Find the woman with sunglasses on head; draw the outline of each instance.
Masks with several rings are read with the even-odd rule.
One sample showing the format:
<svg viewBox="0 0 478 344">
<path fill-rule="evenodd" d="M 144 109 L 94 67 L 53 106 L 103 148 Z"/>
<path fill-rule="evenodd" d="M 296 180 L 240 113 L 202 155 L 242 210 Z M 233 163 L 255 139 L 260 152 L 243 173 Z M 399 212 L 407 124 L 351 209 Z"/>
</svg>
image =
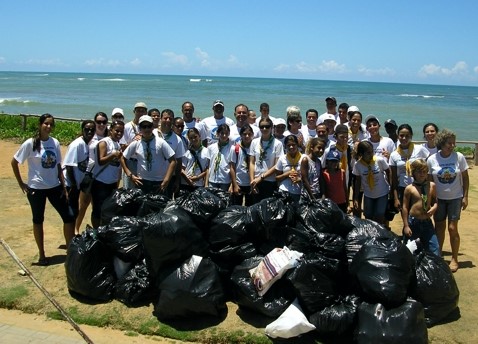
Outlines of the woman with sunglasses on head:
<svg viewBox="0 0 478 344">
<path fill-rule="evenodd" d="M 277 189 L 277 183 L 275 177 L 275 167 L 279 158 L 283 153 L 283 144 L 272 135 L 273 121 L 269 118 L 261 118 L 259 122 L 259 128 L 261 133 L 261 137 L 252 140 L 249 153 L 250 154 L 249 165 L 249 173 L 251 184 L 251 188 L 253 195 L 253 203 L 257 203 L 263 199 L 271 197 Z"/>
<path fill-rule="evenodd" d="M 82 135 L 70 143 L 63 161 L 64 169 L 64 176 L 69 196 L 69 202 L 75 218 L 78 216 L 79 210 L 80 186 L 87 171 L 89 163 L 90 157 L 89 143 L 95 135 L 96 126 L 94 120 L 86 120 L 81 123 Z M 79 230 L 75 228 L 75 235 L 80 234 Z M 88 195 L 87 195 L 90 200 L 89 193 Z"/>
<path fill-rule="evenodd" d="M 122 155 L 120 141 L 123 135 L 125 124 L 121 121 L 113 121 L 110 127 L 108 136 L 100 140 L 97 145 L 95 151 L 95 163 L 92 172 L 94 178 L 93 185 L 91 189 L 92 205 L 92 211 L 91 216 L 92 226 L 96 228 L 101 225 L 101 208 L 105 200 L 118 188 L 118 184 L 121 177 L 121 168 L 120 159 Z"/>
<path fill-rule="evenodd" d="M 99 141 L 108 135 L 108 119 L 107 115 L 103 112 L 97 112 L 94 117 L 95 129 L 94 135 L 88 144 L 89 148 L 89 161 L 88 163 L 87 172 L 91 172 L 93 169 L 95 161 L 95 148 Z M 81 232 L 80 228 L 82 223 L 88 207 L 91 202 L 91 193 L 85 191 L 80 189 L 78 214 L 77 215 L 75 225 L 75 234 L 80 234 Z"/>
<path fill-rule="evenodd" d="M 296 106 L 289 106 L 287 109 L 287 129 L 284 133 L 284 136 L 293 135 L 298 138 L 298 143 L 300 152 L 305 152 L 305 144 L 306 146 L 305 138 L 302 132 L 302 119 L 300 113 L 300 109 Z"/>
<path fill-rule="evenodd" d="M 300 168 L 302 159 L 305 155 L 302 155 L 299 150 L 299 142 L 296 136 L 290 135 L 285 138 L 284 142 L 286 149 L 286 154 L 280 157 L 276 165 L 276 180 L 279 184 L 279 190 L 286 191 L 297 204 L 299 202 L 302 190 L 302 177 Z"/>
<path fill-rule="evenodd" d="M 23 143 L 12 159 L 11 164 L 15 177 L 22 192 L 26 194 L 32 210 L 33 232 L 34 236 L 39 252 L 39 257 L 37 265 L 45 266 L 49 264 L 48 260 L 45 254 L 44 243 L 44 230 L 43 225 L 45 208 L 47 199 L 59 214 L 63 221 L 63 232 L 67 248 L 74 235 L 74 217 L 68 205 L 68 196 L 60 163 L 61 159 L 60 145 L 57 139 L 49 136 L 55 125 L 54 117 L 49 114 L 42 114 L 39 119 L 38 131 L 35 137 L 27 140 Z M 25 162 L 28 164 L 28 176 L 27 183 L 24 183 L 20 172 L 19 165 Z"/>
</svg>

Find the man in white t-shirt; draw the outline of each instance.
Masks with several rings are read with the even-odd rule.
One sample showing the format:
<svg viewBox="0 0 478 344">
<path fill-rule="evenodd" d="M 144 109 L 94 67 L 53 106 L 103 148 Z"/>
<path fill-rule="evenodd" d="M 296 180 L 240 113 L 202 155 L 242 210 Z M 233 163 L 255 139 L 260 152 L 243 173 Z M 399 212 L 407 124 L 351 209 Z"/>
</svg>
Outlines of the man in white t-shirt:
<svg viewBox="0 0 478 344">
<path fill-rule="evenodd" d="M 203 127 L 201 123 L 198 119 L 194 117 L 194 106 L 192 102 L 187 101 L 182 104 L 181 112 L 182 110 L 183 119 L 185 127 L 184 127 L 181 135 L 187 139 L 187 134 L 188 130 L 195 127 L 200 133 L 201 142 L 202 141 L 206 140 L 206 134 Z"/>
<path fill-rule="evenodd" d="M 206 139 L 203 140 L 203 145 L 206 147 L 218 141 L 217 133 L 216 132 L 219 125 L 226 123 L 230 128 L 234 124 L 233 120 L 224 116 L 224 108 L 225 110 L 224 103 L 220 100 L 215 100 L 212 107 L 214 115 L 206 118 L 200 122 L 202 127 L 206 134 Z"/>
<path fill-rule="evenodd" d="M 321 117 L 325 115 L 330 114 L 334 115 L 336 122 L 339 123 L 339 120 L 337 110 L 337 102 L 335 97 L 328 97 L 325 99 L 326 105 L 326 107 L 327 111 L 320 116 L 317 124 L 319 124 L 323 122 L 323 118 L 321 121 Z"/>
<path fill-rule="evenodd" d="M 249 111 L 247 106 L 243 104 L 239 104 L 235 106 L 234 115 L 236 119 L 236 123 L 230 127 L 230 133 L 229 137 L 231 141 L 237 143 L 241 141 L 240 132 L 241 128 L 245 125 L 248 125 L 248 115 Z M 260 131 L 258 127 L 254 125 L 251 125 L 252 130 L 254 135 L 253 138 L 256 138 L 260 136 Z"/>
</svg>

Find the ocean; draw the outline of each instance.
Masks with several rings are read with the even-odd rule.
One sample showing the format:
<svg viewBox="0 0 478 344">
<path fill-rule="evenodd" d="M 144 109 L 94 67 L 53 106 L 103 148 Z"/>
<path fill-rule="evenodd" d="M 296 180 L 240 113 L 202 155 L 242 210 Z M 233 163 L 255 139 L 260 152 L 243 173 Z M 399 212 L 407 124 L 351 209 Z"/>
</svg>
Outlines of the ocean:
<svg viewBox="0 0 478 344">
<path fill-rule="evenodd" d="M 359 107 L 363 115 L 374 114 L 383 122 L 390 117 L 399 124 L 408 123 L 414 130 L 414 140 L 423 140 L 422 128 L 425 123 L 434 122 L 441 128 L 452 129 L 457 135 L 457 140 L 478 141 L 478 122 L 475 118 L 478 107 L 478 87 L 388 83 L 262 78 L 198 76 L 70 73 L 0 72 L 0 113 L 17 114 L 40 114 L 48 112 L 57 117 L 85 119 L 92 118 L 96 112 L 102 111 L 109 115 L 114 107 L 124 108 L 126 119 L 133 118 L 133 107 L 136 102 L 143 101 L 151 108 L 172 109 L 176 115 L 181 116 L 181 106 L 184 101 L 191 101 L 195 107 L 195 115 L 202 118 L 212 115 L 212 102 L 219 98 L 225 102 L 225 115 L 233 118 L 234 106 L 242 102 L 258 113 L 260 103 L 265 102 L 269 103 L 272 116 L 285 118 L 286 108 L 290 105 L 298 105 L 304 114 L 307 109 L 314 108 L 321 114 L 325 112 L 325 97 L 334 96 L 339 104 L 345 102 Z"/>
</svg>

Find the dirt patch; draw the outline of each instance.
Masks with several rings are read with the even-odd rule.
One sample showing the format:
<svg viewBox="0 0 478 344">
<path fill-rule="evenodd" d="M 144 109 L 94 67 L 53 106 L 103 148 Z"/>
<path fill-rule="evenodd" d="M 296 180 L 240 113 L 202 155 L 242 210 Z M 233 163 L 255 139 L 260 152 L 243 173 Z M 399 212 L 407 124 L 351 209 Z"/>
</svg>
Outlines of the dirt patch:
<svg viewBox="0 0 478 344">
<path fill-rule="evenodd" d="M 116 301 L 105 304 L 91 305 L 80 303 L 68 294 L 65 272 L 63 264 L 67 253 L 59 246 L 64 244 L 60 218 L 49 205 L 45 215 L 45 246 L 47 256 L 51 257 L 52 265 L 47 268 L 29 265 L 38 259 L 36 246 L 32 235 L 31 214 L 29 204 L 14 179 L 10 164 L 11 158 L 20 145 L 0 140 L 0 148 L 3 153 L 0 158 L 0 237 L 4 239 L 20 259 L 24 262 L 39 281 L 66 310 L 86 314 L 100 314 L 107 308 L 113 311 L 122 322 L 127 323 L 156 319 L 152 314 L 153 306 L 134 308 L 129 308 Z M 462 214 L 462 218 L 459 223 L 459 230 L 461 235 L 460 262 L 460 269 L 454 274 L 460 290 L 460 305 L 461 318 L 456 321 L 429 329 L 429 338 L 431 343 L 478 343 L 478 332 L 474 330 L 478 319 L 478 304 L 474 298 L 478 293 L 478 270 L 475 265 L 478 258 L 478 235 L 476 228 L 478 221 L 478 169 L 470 165 L 470 187 L 469 206 Z M 4 249 L 0 249 L 0 278 L 3 288 L 13 285 L 22 285 L 29 293 L 28 300 L 22 300 L 22 308 L 35 310 L 41 307 L 44 313 L 54 311 L 54 308 L 29 279 L 18 274 L 19 269 Z M 128 337 L 121 331 L 104 328 L 87 327 L 85 333 L 100 336 L 96 341 L 100 343 L 157 343 L 164 339 L 168 344 L 174 341 L 157 337 Z M 67 333 L 71 332 L 67 323 L 48 320 L 43 314 L 25 315 L 16 311 L 0 310 L 0 321 L 7 319 L 18 319 L 19 324 L 38 324 L 45 331 L 60 332 L 59 326 L 66 328 Z M 252 325 L 243 321 L 238 314 L 236 305 L 229 303 L 228 317 L 217 326 L 215 330 L 232 331 L 242 330 L 246 332 L 263 333 L 263 323 Z M 391 225 L 394 232 L 399 233 L 402 225 L 400 219 L 397 215 Z M 450 258 L 450 248 L 447 235 L 444 250 L 444 257 L 447 262 Z M 22 175 L 26 176 L 26 166 L 21 166 Z M 89 219 L 89 211 L 84 219 Z"/>
</svg>

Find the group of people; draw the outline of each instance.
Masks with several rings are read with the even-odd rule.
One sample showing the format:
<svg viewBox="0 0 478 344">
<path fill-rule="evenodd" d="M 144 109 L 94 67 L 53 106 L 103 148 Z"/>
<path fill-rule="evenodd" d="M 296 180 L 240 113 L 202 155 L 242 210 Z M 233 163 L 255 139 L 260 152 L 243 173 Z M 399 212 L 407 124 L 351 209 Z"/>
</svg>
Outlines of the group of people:
<svg viewBox="0 0 478 344">
<path fill-rule="evenodd" d="M 413 129 L 407 124 L 397 125 L 393 119 L 383 122 L 388 138 L 380 134 L 381 123 L 377 116 L 369 115 L 363 120 L 359 107 L 343 103 L 338 106 L 335 97 L 326 97 L 326 112 L 320 115 L 316 109 L 310 109 L 305 112 L 306 124 L 302 124 L 301 110 L 296 106 L 287 107 L 286 119 L 270 117 L 268 103 L 260 104 L 260 116 L 243 104 L 235 105 L 233 119 L 224 116 L 225 107 L 221 99 L 213 102 L 213 115 L 202 119 L 194 117 L 194 105 L 190 102 L 183 103 L 180 116 L 176 117 L 171 109 L 148 109 L 146 103 L 138 102 L 133 109 L 134 118 L 126 123 L 123 109 L 113 108 L 110 122 L 105 112 L 98 112 L 93 119 L 81 122 L 82 135 L 70 144 L 63 162 L 58 141 L 49 135 L 55 124 L 51 114 L 40 115 L 39 130 L 35 137 L 24 142 L 12 160 L 12 168 L 22 191 L 27 194 L 33 212 L 33 232 L 39 251 L 38 265 L 48 265 L 43 243 L 43 215 L 47 198 L 62 217 L 66 244 L 79 232 L 87 207 L 92 202 L 91 222 L 94 228 L 101 225 L 101 206 L 121 183 L 125 189 L 138 188 L 146 192 L 163 193 L 172 199 L 182 190 L 187 192 L 199 187 L 215 187 L 231 193 L 233 205 L 250 205 L 272 196 L 277 189 L 289 194 L 292 200 L 331 198 L 343 211 L 388 225 L 386 213 L 392 207 L 402 214 L 404 239 L 419 239 L 425 247 L 440 256 L 444 241 L 447 219 L 452 251 L 450 269 L 457 271 L 459 243 L 458 222 L 461 210 L 466 208 L 468 201 L 468 166 L 463 155 L 454 151 L 456 140 L 455 133 L 430 123 L 423 125 L 425 144 L 413 144 Z M 28 182 L 24 183 L 17 164 L 28 162 Z M 84 186 L 85 176 L 90 177 L 92 184 Z"/>
</svg>

